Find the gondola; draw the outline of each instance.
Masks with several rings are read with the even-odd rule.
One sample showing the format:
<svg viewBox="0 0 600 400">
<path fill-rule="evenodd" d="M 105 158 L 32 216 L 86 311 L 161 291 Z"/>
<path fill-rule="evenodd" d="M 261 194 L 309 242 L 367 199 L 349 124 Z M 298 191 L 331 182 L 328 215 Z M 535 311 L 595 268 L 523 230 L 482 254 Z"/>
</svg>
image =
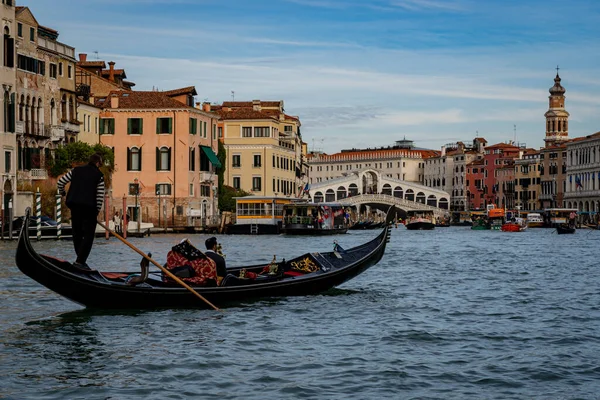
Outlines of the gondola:
<svg viewBox="0 0 600 400">
<path fill-rule="evenodd" d="M 574 234 L 576 230 L 576 228 L 572 227 L 567 226 L 569 225 L 563 224 L 561 225 L 556 225 L 556 230 L 557 234 Z"/>
<path fill-rule="evenodd" d="M 377 263 L 382 257 L 391 233 L 388 224 L 375 238 L 364 244 L 344 250 L 336 242 L 334 251 L 309 253 L 278 262 L 242 267 L 230 268 L 221 286 L 193 286 L 195 291 L 212 303 L 220 307 L 254 298 L 307 295 L 319 293 L 335 287 L 358 275 Z M 47 288 L 67 298 L 88 308 L 111 309 L 188 308 L 207 308 L 207 304 L 201 301 L 192 293 L 176 283 L 164 282 L 160 272 L 148 272 L 147 264 L 142 259 L 142 273 L 132 280 L 132 272 L 119 273 L 81 270 L 73 266 L 70 262 L 37 253 L 30 243 L 28 229 L 22 229 L 19 236 L 15 263 L 23 273 Z M 256 275 L 254 279 L 243 279 L 243 275 Z M 266 266 L 276 267 L 265 273 Z M 25 216 L 29 220 L 29 210 Z"/>
</svg>

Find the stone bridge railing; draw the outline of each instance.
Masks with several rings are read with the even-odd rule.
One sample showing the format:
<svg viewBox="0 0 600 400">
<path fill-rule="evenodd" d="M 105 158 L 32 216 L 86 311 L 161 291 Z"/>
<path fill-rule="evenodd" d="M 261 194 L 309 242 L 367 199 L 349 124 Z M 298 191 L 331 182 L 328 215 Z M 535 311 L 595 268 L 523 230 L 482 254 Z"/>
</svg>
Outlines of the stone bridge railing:
<svg viewBox="0 0 600 400">
<path fill-rule="evenodd" d="M 440 208 L 422 203 L 408 200 L 405 199 L 383 194 L 362 194 L 342 199 L 338 201 L 343 204 L 354 205 L 382 204 L 395 206 L 406 211 L 419 210 L 429 210 L 433 211 L 436 217 L 442 217 L 448 214 L 449 210 Z"/>
</svg>

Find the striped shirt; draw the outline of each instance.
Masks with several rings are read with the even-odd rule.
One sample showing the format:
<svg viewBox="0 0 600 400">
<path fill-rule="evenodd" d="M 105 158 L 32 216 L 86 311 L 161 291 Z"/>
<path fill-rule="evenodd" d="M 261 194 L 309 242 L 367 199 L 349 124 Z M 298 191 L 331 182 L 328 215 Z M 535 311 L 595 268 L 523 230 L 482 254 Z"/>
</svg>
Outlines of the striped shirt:
<svg viewBox="0 0 600 400">
<path fill-rule="evenodd" d="M 96 207 L 99 212 L 102 208 L 104 199 L 105 189 L 104 177 L 102 176 L 99 181 L 96 188 Z M 72 177 L 72 170 L 71 170 L 60 178 L 57 183 L 57 188 L 60 194 L 64 196 L 65 190 L 65 185 L 71 181 Z"/>
</svg>

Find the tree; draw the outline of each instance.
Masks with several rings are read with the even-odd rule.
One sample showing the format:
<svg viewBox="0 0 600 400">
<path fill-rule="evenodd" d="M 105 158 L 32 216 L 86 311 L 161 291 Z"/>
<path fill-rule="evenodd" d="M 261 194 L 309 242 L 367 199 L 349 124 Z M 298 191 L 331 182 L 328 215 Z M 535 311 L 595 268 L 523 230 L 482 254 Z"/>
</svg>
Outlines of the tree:
<svg viewBox="0 0 600 400">
<path fill-rule="evenodd" d="M 221 211 L 228 211 L 235 212 L 236 204 L 235 197 L 244 197 L 252 195 L 244 190 L 237 190 L 230 186 L 223 185 L 220 189 L 219 200 L 219 207 Z"/>
<path fill-rule="evenodd" d="M 102 156 L 104 163 L 100 170 L 104 173 L 105 183 L 107 188 L 111 186 L 111 179 L 114 168 L 114 155 L 112 149 L 99 143 L 92 146 L 83 142 L 72 142 L 55 150 L 54 157 L 47 161 L 47 169 L 50 176 L 57 177 L 67 172 L 75 166 L 87 163 L 92 154 L 97 153 Z"/>
</svg>

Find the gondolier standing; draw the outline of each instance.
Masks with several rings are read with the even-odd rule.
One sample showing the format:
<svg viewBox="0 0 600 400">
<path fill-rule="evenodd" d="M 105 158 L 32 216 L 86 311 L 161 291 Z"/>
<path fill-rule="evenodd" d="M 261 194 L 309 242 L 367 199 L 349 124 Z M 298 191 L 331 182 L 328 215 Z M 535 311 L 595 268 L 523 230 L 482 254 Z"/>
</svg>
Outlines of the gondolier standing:
<svg viewBox="0 0 600 400">
<path fill-rule="evenodd" d="M 73 265 L 79 268 L 89 270 L 90 268 L 86 262 L 92 247 L 95 234 L 97 216 L 102 207 L 103 203 L 105 188 L 103 173 L 99 169 L 102 164 L 102 156 L 94 153 L 90 158 L 88 164 L 76 167 L 61 177 L 58 181 L 57 186 L 61 195 L 65 195 L 65 185 L 70 182 L 70 187 L 66 199 L 66 205 L 71 209 L 73 241 L 77 258 Z"/>
</svg>

